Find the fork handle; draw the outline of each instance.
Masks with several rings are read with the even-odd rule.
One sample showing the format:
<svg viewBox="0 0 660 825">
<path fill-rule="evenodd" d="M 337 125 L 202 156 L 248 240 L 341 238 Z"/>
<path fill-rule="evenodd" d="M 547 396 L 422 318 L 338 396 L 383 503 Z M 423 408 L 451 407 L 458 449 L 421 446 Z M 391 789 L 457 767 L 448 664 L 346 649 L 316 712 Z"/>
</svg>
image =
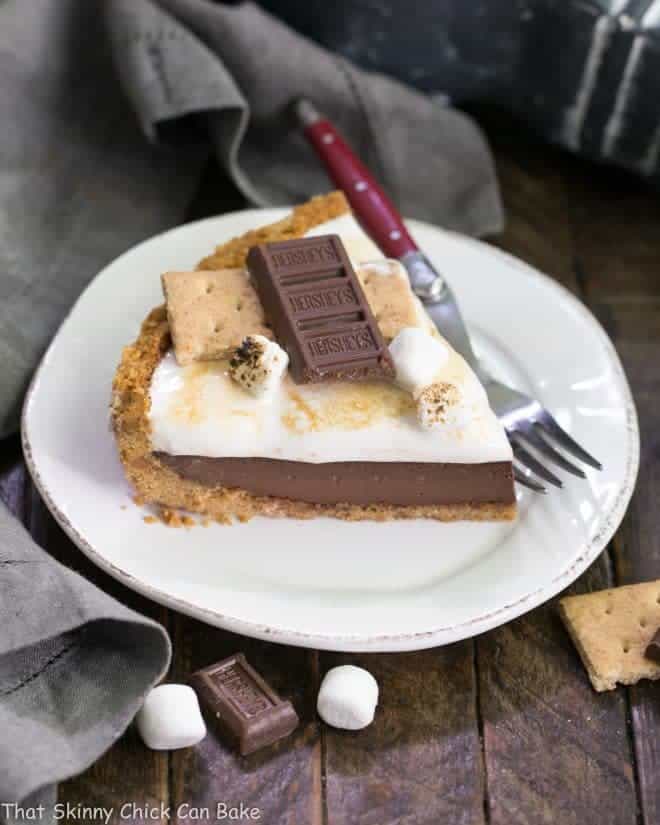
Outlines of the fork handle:
<svg viewBox="0 0 660 825">
<path fill-rule="evenodd" d="M 396 208 L 365 166 L 353 152 L 333 125 L 306 100 L 297 102 L 296 111 L 305 135 L 316 151 L 332 180 L 344 193 L 360 223 L 387 257 L 399 259 L 408 253 L 418 251 L 418 247 L 406 228 Z"/>
</svg>

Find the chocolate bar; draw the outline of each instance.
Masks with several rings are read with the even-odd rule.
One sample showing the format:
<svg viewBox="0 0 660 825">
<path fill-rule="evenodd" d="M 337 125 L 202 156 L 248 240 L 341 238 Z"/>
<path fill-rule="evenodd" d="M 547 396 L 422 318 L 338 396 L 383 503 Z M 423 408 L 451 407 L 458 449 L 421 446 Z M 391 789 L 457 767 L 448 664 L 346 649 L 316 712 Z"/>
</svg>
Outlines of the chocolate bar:
<svg viewBox="0 0 660 825">
<path fill-rule="evenodd" d="M 660 627 L 654 635 L 646 648 L 645 653 L 646 658 L 648 658 L 660 663 Z"/>
<path fill-rule="evenodd" d="M 394 369 L 389 352 L 341 241 L 335 234 L 317 237 L 263 244 L 250 248 L 247 258 L 247 265 L 258 292 L 267 317 L 279 342 L 289 353 L 291 377 L 298 383 L 313 383 L 331 379 L 356 380 L 393 378 Z"/>
<path fill-rule="evenodd" d="M 249 664 L 241 652 L 220 662 L 198 671 L 190 677 L 190 683 L 196 690 L 202 704 L 213 717 L 220 731 L 242 755 L 247 755 L 288 735 L 299 725 L 299 719 L 291 703 L 282 699 Z"/>
</svg>

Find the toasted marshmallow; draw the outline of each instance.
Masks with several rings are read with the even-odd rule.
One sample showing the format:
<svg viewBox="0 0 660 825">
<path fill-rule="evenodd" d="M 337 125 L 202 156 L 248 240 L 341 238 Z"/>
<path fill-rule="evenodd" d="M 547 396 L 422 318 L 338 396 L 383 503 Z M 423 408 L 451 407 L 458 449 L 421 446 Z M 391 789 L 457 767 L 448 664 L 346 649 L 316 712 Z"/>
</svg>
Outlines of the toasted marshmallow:
<svg viewBox="0 0 660 825">
<path fill-rule="evenodd" d="M 365 669 L 350 665 L 334 667 L 326 673 L 321 685 L 317 701 L 317 710 L 322 719 L 331 726 L 348 730 L 359 730 L 370 724 L 373 720 L 376 706 L 378 702 L 378 684 L 372 675 Z"/>
<path fill-rule="evenodd" d="M 171 750 L 194 746 L 206 736 L 206 727 L 201 714 L 199 703 L 196 693 L 190 686 L 181 684 L 167 684 L 155 687 L 146 697 L 143 705 L 136 717 L 136 725 L 143 740 L 148 747 L 155 750 Z"/>
<path fill-rule="evenodd" d="M 287 368 L 289 361 L 288 355 L 276 342 L 269 340 L 263 336 L 255 334 L 247 336 L 235 351 L 230 361 L 229 374 L 233 380 L 254 396 L 262 397 L 273 393 Z"/>
<path fill-rule="evenodd" d="M 394 363 L 396 374 L 396 382 L 401 388 L 410 392 L 415 396 L 423 389 L 433 383 L 439 371 L 449 358 L 449 351 L 447 346 L 424 330 L 416 327 L 406 327 L 399 332 L 389 345 L 389 350 Z"/>
<path fill-rule="evenodd" d="M 418 421 L 423 428 L 431 430 L 441 427 L 460 428 L 467 425 L 469 421 L 459 388 L 455 384 L 444 382 L 436 382 L 422 389 L 416 397 Z"/>
</svg>

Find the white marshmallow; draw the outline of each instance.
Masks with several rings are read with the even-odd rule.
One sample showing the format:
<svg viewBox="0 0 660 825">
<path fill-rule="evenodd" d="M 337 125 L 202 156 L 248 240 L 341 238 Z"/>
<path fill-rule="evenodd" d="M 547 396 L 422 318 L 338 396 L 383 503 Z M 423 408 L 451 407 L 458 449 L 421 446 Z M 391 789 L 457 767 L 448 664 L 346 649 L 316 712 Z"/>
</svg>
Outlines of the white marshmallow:
<svg viewBox="0 0 660 825">
<path fill-rule="evenodd" d="M 469 415 L 462 400 L 459 388 L 455 384 L 444 382 L 436 382 L 422 389 L 417 396 L 417 417 L 422 427 L 430 430 L 445 427 L 459 429 L 469 425 Z"/>
<path fill-rule="evenodd" d="M 415 395 L 423 389 L 433 383 L 436 376 L 449 357 L 449 351 L 447 346 L 424 330 L 416 327 L 405 327 L 396 336 L 389 345 L 389 350 L 392 357 L 396 373 L 396 381 L 399 386 Z"/>
<path fill-rule="evenodd" d="M 181 684 L 167 684 L 155 687 L 147 696 L 142 707 L 136 717 L 136 725 L 145 744 L 150 748 L 156 750 L 173 750 L 193 746 L 202 740 L 207 733 L 196 693 L 190 686 Z"/>
<path fill-rule="evenodd" d="M 397 259 L 378 258 L 378 259 L 362 262 L 360 268 L 368 271 L 382 277 L 396 277 L 408 281 L 408 276 L 402 264 Z"/>
<path fill-rule="evenodd" d="M 333 668 L 326 673 L 321 685 L 317 701 L 317 710 L 322 719 L 331 726 L 349 730 L 359 730 L 370 724 L 373 720 L 376 706 L 378 702 L 378 685 L 373 676 L 366 670 L 352 665 L 346 665 Z"/>
<path fill-rule="evenodd" d="M 247 336 L 230 360 L 229 376 L 251 394 L 258 397 L 272 395 L 280 382 L 289 362 L 288 354 L 277 343 L 257 334 Z"/>
</svg>

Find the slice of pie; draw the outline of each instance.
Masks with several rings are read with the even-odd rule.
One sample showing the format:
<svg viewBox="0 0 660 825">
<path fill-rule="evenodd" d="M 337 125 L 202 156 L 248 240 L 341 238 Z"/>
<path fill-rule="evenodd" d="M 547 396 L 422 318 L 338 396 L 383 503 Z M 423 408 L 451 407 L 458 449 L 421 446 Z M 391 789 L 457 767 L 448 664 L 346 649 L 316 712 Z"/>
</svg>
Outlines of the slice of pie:
<svg viewBox="0 0 660 825">
<path fill-rule="evenodd" d="M 484 390 L 467 364 L 443 339 L 412 292 L 400 263 L 386 260 L 358 226 L 342 194 L 335 192 L 300 205 L 285 219 L 220 245 L 194 272 L 167 272 L 162 279 L 167 303 L 149 313 L 134 344 L 125 349 L 113 383 L 112 418 L 121 460 L 128 478 L 142 501 L 200 513 L 221 521 L 258 515 L 303 518 L 328 515 L 348 520 L 414 518 L 489 520 L 511 520 L 516 512 L 511 450 L 502 427 L 489 407 Z M 305 340 L 314 364 L 299 364 L 298 344 L 282 332 L 281 320 L 268 296 L 268 274 L 255 277 L 256 247 L 282 264 L 294 326 Z M 324 255 L 343 255 L 353 284 L 339 280 L 339 269 L 321 273 L 321 286 L 300 275 L 300 266 L 322 266 Z M 299 238 L 317 238 L 300 251 Z M 369 339 L 369 363 L 362 348 Z"/>
</svg>

